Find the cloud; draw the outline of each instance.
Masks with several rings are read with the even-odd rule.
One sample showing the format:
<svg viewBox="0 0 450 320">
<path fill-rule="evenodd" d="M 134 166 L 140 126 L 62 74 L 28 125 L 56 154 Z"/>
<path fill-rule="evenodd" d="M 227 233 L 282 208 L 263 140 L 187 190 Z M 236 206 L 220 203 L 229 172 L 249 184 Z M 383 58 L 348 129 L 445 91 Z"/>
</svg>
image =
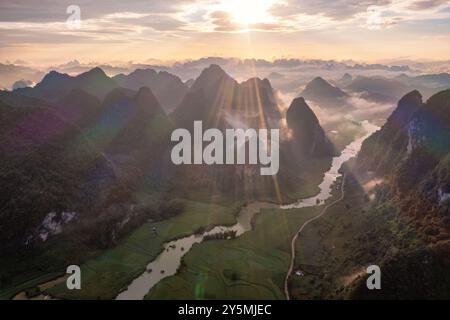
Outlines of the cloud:
<svg viewBox="0 0 450 320">
<path fill-rule="evenodd" d="M 375 30 L 379 30 L 383 28 L 387 28 L 394 25 L 398 23 L 402 19 L 399 17 L 395 17 L 385 16 L 385 12 L 383 7 L 375 6 L 371 6 L 367 8 L 366 26 L 367 24 L 368 29 Z"/>
<path fill-rule="evenodd" d="M 264 22 L 248 24 L 243 25 L 235 22 L 232 16 L 229 12 L 223 11 L 214 11 L 209 14 L 210 21 L 214 26 L 214 31 L 227 32 L 253 31 L 280 31 L 285 30 L 284 26 L 277 23 L 264 23 Z"/>
<path fill-rule="evenodd" d="M 88 0 L 41 0 L 37 3 L 33 1 L 25 0 L 2 0 L 0 4 L 0 21 L 41 22 L 52 22 L 65 21 L 67 18 L 66 8 L 70 5 L 75 4 L 81 8 L 81 12 L 83 19 L 99 18 L 104 16 L 123 12 L 146 13 L 172 13 L 177 12 L 179 6 L 185 4 L 196 3 L 196 0 L 173 0 L 169 1 L 159 0 L 154 0 L 150 1 L 140 0 L 115 1 L 103 0 L 92 1 Z"/>
<path fill-rule="evenodd" d="M 348 100 L 348 103 L 354 108 L 350 114 L 352 119 L 357 119 L 361 120 L 375 117 L 375 116 L 383 118 L 387 117 L 395 108 L 395 104 L 384 104 L 366 100 L 362 98 L 357 94 L 353 94 Z"/>
<path fill-rule="evenodd" d="M 358 13 L 365 12 L 369 6 L 375 5 L 382 6 L 390 4 L 393 0 L 335 0 L 331 1 L 327 0 L 288 0 L 283 3 L 273 7 L 271 11 L 272 14 L 283 17 L 296 15 L 300 13 L 310 15 L 323 15 L 338 20 L 344 20 L 352 17 Z"/>
<path fill-rule="evenodd" d="M 211 21 L 214 26 L 214 30 L 219 31 L 234 31 L 238 30 L 238 26 L 237 25 L 233 23 L 230 13 L 223 11 L 214 11 L 209 14 L 209 17 Z"/>
<path fill-rule="evenodd" d="M 0 87 L 10 89 L 16 81 L 22 79 L 26 82 L 34 82 L 38 81 L 43 77 L 43 73 L 34 69 L 27 67 L 11 64 L 4 64 L 0 63 Z"/>
<path fill-rule="evenodd" d="M 188 25 L 187 23 L 171 15 L 165 14 L 142 14 L 130 13 L 130 14 L 122 16 L 120 13 L 118 17 L 117 14 L 112 15 L 105 17 L 108 18 L 115 19 L 116 22 L 125 24 L 134 25 L 142 27 L 148 27 L 154 30 L 159 31 L 180 31 L 184 27 Z"/>
<path fill-rule="evenodd" d="M 449 10 L 448 12 L 438 10 L 446 7 L 450 8 L 450 1 L 446 0 L 336 0 L 332 1 L 326 0 L 286 0 L 272 7 L 270 11 L 272 15 L 284 19 L 301 22 L 312 18 L 316 23 L 303 26 L 307 29 L 321 29 L 333 27 L 342 27 L 350 29 L 358 28 L 362 26 L 372 30 L 380 30 L 394 26 L 403 22 L 426 21 L 432 21 L 438 19 L 450 19 Z"/>
<path fill-rule="evenodd" d="M 408 7 L 413 10 L 417 10 L 432 9 L 440 6 L 445 5 L 450 3 L 450 1 L 446 0 L 418 0 L 420 1 L 415 1 Z"/>
<path fill-rule="evenodd" d="M 19 57 L 29 60 L 39 53 L 51 60 L 51 52 L 66 52 L 72 54 L 70 58 L 84 59 L 92 52 L 98 60 L 104 45 L 117 57 L 131 55 L 130 59 L 139 59 L 138 51 L 151 49 L 151 54 L 160 59 L 169 55 L 173 59 L 211 55 L 237 56 L 241 53 L 248 57 L 253 50 L 259 57 L 304 56 L 326 58 L 335 58 L 336 51 L 340 52 L 339 58 L 343 58 L 347 51 L 351 54 L 350 58 L 363 59 L 374 55 L 371 46 L 375 43 L 387 50 L 384 59 L 391 53 L 400 56 L 404 54 L 399 47 L 409 42 L 408 53 L 413 42 L 420 38 L 423 44 L 444 42 L 449 32 L 450 9 L 448 1 L 436 0 L 260 0 L 186 0 L 129 0 L 125 1 L 107 0 L 42 0 L 38 3 L 28 0 L 1 0 L 0 5 L 0 47 L 9 51 L 0 53 L 0 59 L 15 59 Z M 66 7 L 76 3 L 81 9 L 81 29 L 70 30 L 65 23 L 68 17 Z M 252 32 L 247 52 L 242 52 L 243 32 Z M 448 46 L 437 45 L 432 54 L 441 59 Z M 383 31 L 390 27 L 393 32 L 388 34 Z M 429 54 L 421 50 L 421 58 Z M 354 53 L 354 48 L 360 48 L 359 53 Z M 151 43 L 157 43 L 158 47 L 151 47 Z M 266 43 L 270 43 L 270 48 L 266 48 Z"/>
<path fill-rule="evenodd" d="M 77 4 L 81 9 L 81 16 L 85 36 L 90 31 L 89 37 L 95 37 L 94 33 L 104 34 L 106 29 L 110 29 L 112 34 L 146 34 L 150 31 L 170 32 L 179 36 L 183 33 L 226 32 L 248 31 L 293 32 L 311 30 L 320 30 L 345 27 L 351 29 L 364 26 L 370 29 L 379 29 L 407 21 L 432 19 L 435 12 L 431 10 L 447 5 L 450 1 L 440 0 L 273 0 L 268 1 L 265 8 L 269 19 L 244 25 L 235 19 L 232 12 L 224 10 L 230 6 L 228 0 L 175 0 L 171 1 L 159 0 L 146 1 L 142 0 L 116 1 L 101 0 L 97 1 L 78 0 Z M 49 33 L 65 33 L 66 29 L 61 27 L 68 17 L 65 9 L 74 1 L 70 0 L 41 0 L 38 5 L 26 0 L 5 0 L 0 3 L 0 29 L 19 30 L 23 31 L 28 27 L 29 31 L 48 29 Z M 432 14 L 419 17 L 424 9 Z M 438 16 L 445 18 L 449 16 L 448 12 Z"/>
</svg>

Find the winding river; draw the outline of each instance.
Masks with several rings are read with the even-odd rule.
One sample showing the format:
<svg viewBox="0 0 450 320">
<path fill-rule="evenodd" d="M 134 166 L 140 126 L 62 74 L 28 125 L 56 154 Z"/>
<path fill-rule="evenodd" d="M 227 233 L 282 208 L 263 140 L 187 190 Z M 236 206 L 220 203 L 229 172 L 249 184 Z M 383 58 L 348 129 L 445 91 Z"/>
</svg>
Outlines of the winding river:
<svg viewBox="0 0 450 320">
<path fill-rule="evenodd" d="M 118 300 L 138 300 L 143 299 L 148 292 L 160 281 L 165 278 L 176 274 L 181 262 L 182 257 L 187 254 L 194 244 L 200 243 L 208 236 L 221 233 L 232 232 L 236 232 L 235 237 L 238 237 L 252 229 L 251 221 L 254 215 L 264 208 L 274 207 L 273 203 L 253 202 L 243 208 L 240 212 L 235 225 L 229 227 L 223 226 L 218 226 L 209 231 L 202 234 L 195 234 L 176 240 L 166 243 L 162 252 L 157 258 L 148 265 L 145 272 L 131 282 L 128 288 L 119 294 L 116 298 Z M 281 206 L 281 209 L 304 208 L 324 204 L 326 200 L 331 197 L 333 184 L 341 175 L 339 171 L 343 164 L 357 155 L 362 145 L 363 141 L 380 128 L 364 120 L 361 124 L 366 132 L 366 135 L 355 140 L 346 147 L 339 156 L 333 158 L 331 167 L 325 174 L 323 180 L 319 186 L 320 190 L 318 194 L 312 197 L 300 200 L 292 204 Z"/>
<path fill-rule="evenodd" d="M 126 290 L 120 293 L 116 298 L 118 300 L 138 300 L 143 299 L 153 286 L 163 279 L 172 275 L 176 274 L 182 258 L 192 247 L 195 243 L 201 243 L 207 236 L 211 235 L 235 232 L 235 237 L 239 237 L 246 232 L 252 229 L 251 221 L 254 215 L 264 208 L 274 207 L 274 204 L 259 202 L 254 202 L 241 209 L 235 225 L 229 227 L 225 226 L 216 226 L 211 230 L 202 234 L 195 234 L 176 240 L 166 243 L 163 251 L 158 257 L 147 266 L 146 271 L 133 281 Z"/>
<path fill-rule="evenodd" d="M 361 148 L 363 142 L 373 133 L 379 129 L 379 127 L 367 121 L 363 121 L 361 124 L 366 132 L 366 135 L 354 141 L 348 145 L 346 147 L 339 156 L 333 158 L 331 167 L 325 174 L 323 180 L 319 186 L 320 192 L 316 195 L 312 197 L 300 200 L 292 204 L 281 206 L 282 209 L 304 208 L 324 204 L 326 200 L 330 198 L 332 194 L 332 187 L 334 183 L 341 175 L 339 171 L 345 162 L 356 156 Z"/>
</svg>

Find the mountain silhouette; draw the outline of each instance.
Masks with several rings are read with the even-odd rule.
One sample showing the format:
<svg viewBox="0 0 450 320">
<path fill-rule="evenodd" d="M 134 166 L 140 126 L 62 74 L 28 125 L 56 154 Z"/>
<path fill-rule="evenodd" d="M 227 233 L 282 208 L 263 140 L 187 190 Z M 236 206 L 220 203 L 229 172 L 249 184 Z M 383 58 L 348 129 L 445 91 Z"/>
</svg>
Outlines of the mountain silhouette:
<svg viewBox="0 0 450 320">
<path fill-rule="evenodd" d="M 17 89 L 16 91 L 21 94 L 53 102 L 58 100 L 68 94 L 73 90 L 78 89 L 82 90 L 102 100 L 111 90 L 118 87 L 117 83 L 106 75 L 103 70 L 97 67 L 74 77 L 54 71 L 52 71 L 45 75 L 41 82 L 39 82 L 34 88 L 25 88 Z"/>
<path fill-rule="evenodd" d="M 292 143 L 297 157 L 303 158 L 319 157 L 330 156 L 334 154 L 333 147 L 331 143 L 326 136 L 324 131 L 321 126 L 317 117 L 302 97 L 300 97 L 293 100 L 286 114 L 287 125 L 292 132 Z"/>
<path fill-rule="evenodd" d="M 307 85 L 301 94 L 305 99 L 312 101 L 318 104 L 322 107 L 338 107 L 343 105 L 342 99 L 348 96 L 345 92 L 338 88 L 332 85 L 321 77 L 317 77 L 307 84 Z"/>
<path fill-rule="evenodd" d="M 380 100 L 380 102 L 387 101 L 397 101 L 406 94 L 410 91 L 412 91 L 412 89 L 400 81 L 394 79 L 390 79 L 382 77 L 374 77 L 358 76 L 345 88 L 353 92 L 361 93 L 365 93 L 369 98 L 372 97 L 371 100 Z"/>
<path fill-rule="evenodd" d="M 450 89 L 433 95 L 427 102 L 423 103 L 421 94 L 417 91 L 413 91 L 404 96 L 399 102 L 398 106 L 381 130 L 369 137 L 364 143 L 357 160 L 358 169 L 362 172 L 373 171 L 378 175 L 386 179 L 389 188 L 386 197 L 398 206 L 400 214 L 413 222 L 423 238 L 431 241 L 443 230 L 450 230 L 450 225 L 446 217 L 449 206 L 448 202 L 444 202 L 444 195 L 450 193 L 450 160 L 449 156 L 450 148 Z"/>
<path fill-rule="evenodd" d="M 228 83 L 229 85 L 233 85 L 237 82 L 230 76 L 218 65 L 214 64 L 204 69 L 199 76 L 194 82 L 191 87 L 191 91 L 196 91 L 201 89 L 207 92 L 216 89 L 217 85 L 222 85 Z"/>
<path fill-rule="evenodd" d="M 274 91 L 268 79 L 252 78 L 246 81 L 239 83 L 230 76 L 222 69 L 216 65 L 213 65 L 203 70 L 191 87 L 189 92 L 183 101 L 172 114 L 175 123 L 183 126 L 190 123 L 194 120 L 203 120 L 205 127 L 216 127 L 221 128 L 241 126 L 243 128 L 249 127 L 253 128 L 278 127 L 278 123 L 281 117 Z M 237 118 L 240 121 L 232 121 Z"/>
<path fill-rule="evenodd" d="M 53 103 L 55 112 L 64 119 L 69 122 L 82 128 L 87 126 L 97 117 L 100 110 L 101 100 L 94 96 L 80 89 L 73 89 L 70 93 Z"/>
<path fill-rule="evenodd" d="M 152 69 L 138 69 L 128 75 L 121 74 L 112 78 L 122 87 L 137 91 L 142 87 L 149 87 L 162 106 L 168 113 L 178 106 L 189 89 L 188 85 L 182 82 L 180 78 L 167 72 L 163 71 L 157 72 Z"/>
<path fill-rule="evenodd" d="M 51 104 L 15 107 L 6 103 L 10 101 L 20 104 L 21 96 L 17 91 L 0 95 L 0 156 L 2 184 L 1 192 L 7 192 L 10 200 L 1 203 L 0 223 L 1 239 L 9 242 L 2 250 L 7 250 L 23 246 L 27 238 L 29 243 L 39 245 L 39 225 L 50 212 L 57 211 L 57 218 L 64 211 L 76 212 L 82 229 L 100 222 L 104 224 L 108 219 L 116 219 L 117 215 L 108 217 L 107 213 L 113 211 L 128 215 L 134 192 L 144 185 L 162 184 L 170 177 L 164 173 L 168 160 L 162 161 L 168 152 L 172 124 L 149 88 L 142 88 L 137 92 L 121 88 L 113 89 L 102 101 L 78 87 Z M 103 77 L 102 73 L 95 70 L 76 80 L 82 83 L 87 83 Z M 62 75 L 52 73 L 43 84 L 47 85 Z M 42 101 L 35 98 L 24 97 L 23 101 Z M 99 234 L 92 231 L 91 235 Z M 65 79 L 74 79 L 61 76 Z"/>
</svg>

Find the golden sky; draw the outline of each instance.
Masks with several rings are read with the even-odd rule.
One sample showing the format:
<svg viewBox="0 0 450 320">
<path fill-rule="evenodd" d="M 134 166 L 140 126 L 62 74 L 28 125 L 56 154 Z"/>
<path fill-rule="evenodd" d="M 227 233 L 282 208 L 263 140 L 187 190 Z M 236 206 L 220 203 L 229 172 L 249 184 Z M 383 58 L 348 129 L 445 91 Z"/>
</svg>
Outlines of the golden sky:
<svg viewBox="0 0 450 320">
<path fill-rule="evenodd" d="M 445 0 L 205 0 L 167 0 L 87 1 L 43 0 L 39 1 L 3 0 L 0 5 L 0 62 L 22 60 L 30 63 L 47 65 L 77 59 L 84 62 L 95 61 L 99 62 L 126 61 L 144 62 L 152 59 L 170 61 L 211 56 L 272 59 L 277 58 L 308 58 L 341 60 L 348 59 L 370 62 L 388 59 L 450 60 L 450 2 Z M 70 4 L 76 4 L 80 11 L 80 19 L 67 21 L 75 12 L 67 9 Z"/>
</svg>

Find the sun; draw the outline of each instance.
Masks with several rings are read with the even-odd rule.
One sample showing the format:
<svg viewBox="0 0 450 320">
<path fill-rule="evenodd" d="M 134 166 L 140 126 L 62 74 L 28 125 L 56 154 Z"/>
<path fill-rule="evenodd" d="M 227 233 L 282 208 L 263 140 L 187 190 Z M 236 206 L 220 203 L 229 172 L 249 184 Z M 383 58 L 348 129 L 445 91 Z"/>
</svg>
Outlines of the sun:
<svg viewBox="0 0 450 320">
<path fill-rule="evenodd" d="M 230 14 L 233 21 L 238 24 L 245 25 L 249 25 L 261 23 L 267 23 L 271 22 L 272 18 L 268 11 L 275 4 L 276 0 L 223 0 L 222 4 L 223 10 Z"/>
</svg>

